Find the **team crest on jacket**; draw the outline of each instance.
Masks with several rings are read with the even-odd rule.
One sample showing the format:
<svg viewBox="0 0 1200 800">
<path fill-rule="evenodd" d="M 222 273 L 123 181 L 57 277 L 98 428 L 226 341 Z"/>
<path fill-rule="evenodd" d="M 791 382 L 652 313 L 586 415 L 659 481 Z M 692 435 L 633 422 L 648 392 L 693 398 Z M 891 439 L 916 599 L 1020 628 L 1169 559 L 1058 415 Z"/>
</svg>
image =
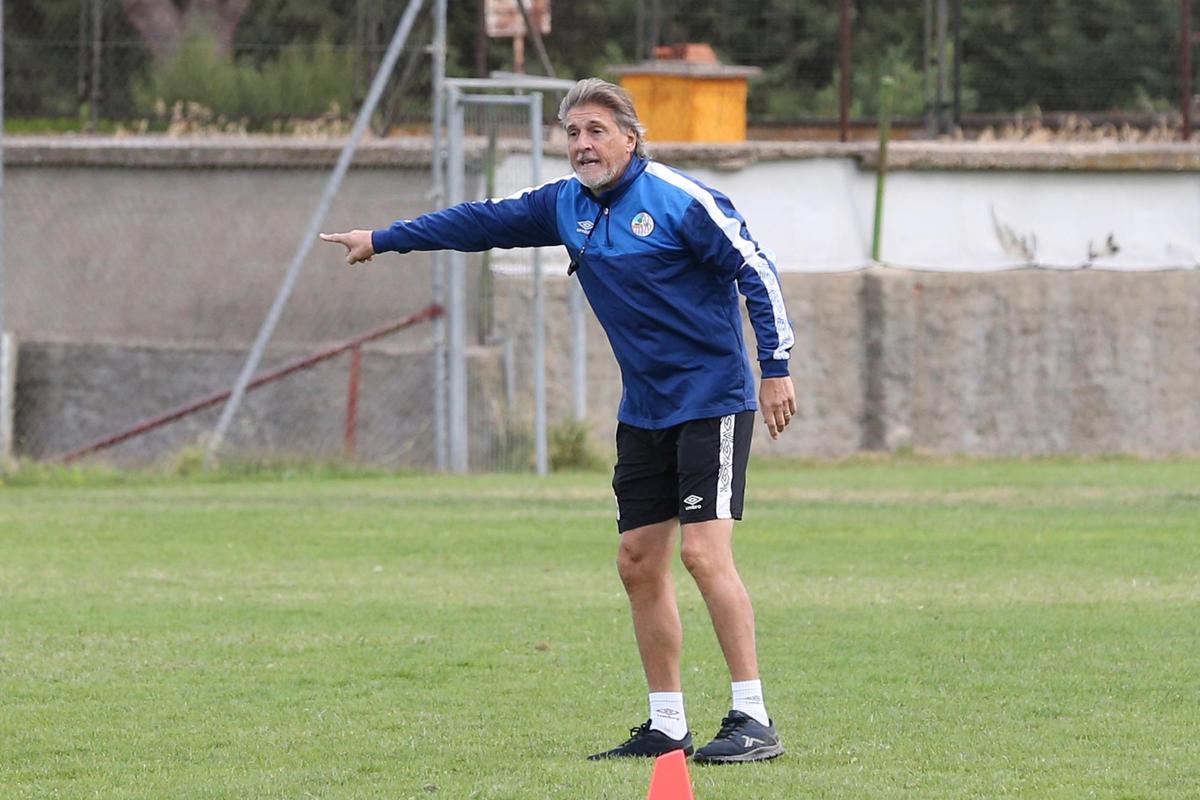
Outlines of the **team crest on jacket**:
<svg viewBox="0 0 1200 800">
<path fill-rule="evenodd" d="M 650 235 L 654 228 L 654 220 L 647 212 L 643 211 L 637 214 L 633 219 L 631 223 L 631 228 L 634 234 L 640 237 L 645 237 Z"/>
</svg>

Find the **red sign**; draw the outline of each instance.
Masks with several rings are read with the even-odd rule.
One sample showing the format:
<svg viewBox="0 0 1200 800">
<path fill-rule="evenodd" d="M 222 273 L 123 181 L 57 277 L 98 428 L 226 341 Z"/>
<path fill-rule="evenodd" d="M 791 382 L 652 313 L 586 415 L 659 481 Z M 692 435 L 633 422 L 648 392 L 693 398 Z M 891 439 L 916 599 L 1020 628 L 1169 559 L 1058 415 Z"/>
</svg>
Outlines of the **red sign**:
<svg viewBox="0 0 1200 800">
<path fill-rule="evenodd" d="M 486 33 L 490 37 L 525 37 L 526 31 L 523 17 L 517 6 L 517 2 L 522 2 L 532 22 L 543 36 L 551 33 L 551 0 L 486 0 L 485 5 Z"/>
</svg>

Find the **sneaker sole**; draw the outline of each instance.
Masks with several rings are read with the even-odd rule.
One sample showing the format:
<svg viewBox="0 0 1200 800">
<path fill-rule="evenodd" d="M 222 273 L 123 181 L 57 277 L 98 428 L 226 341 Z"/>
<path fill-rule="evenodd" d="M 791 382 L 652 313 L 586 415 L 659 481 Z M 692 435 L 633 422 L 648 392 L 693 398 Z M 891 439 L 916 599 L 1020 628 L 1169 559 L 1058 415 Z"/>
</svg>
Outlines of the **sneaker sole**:
<svg viewBox="0 0 1200 800">
<path fill-rule="evenodd" d="M 631 753 L 625 754 L 607 755 L 597 754 L 586 757 L 590 761 L 605 761 L 612 760 L 656 758 L 681 750 L 687 758 L 693 756 L 693 746 L 689 746 L 685 748 L 678 748 L 660 753 L 650 754 L 635 754 Z"/>
<path fill-rule="evenodd" d="M 692 759 L 696 763 L 705 764 L 740 763 L 771 760 L 785 753 L 784 746 L 778 744 L 764 746 L 741 754 L 726 756 L 714 756 L 708 757 L 698 754 Z"/>
</svg>

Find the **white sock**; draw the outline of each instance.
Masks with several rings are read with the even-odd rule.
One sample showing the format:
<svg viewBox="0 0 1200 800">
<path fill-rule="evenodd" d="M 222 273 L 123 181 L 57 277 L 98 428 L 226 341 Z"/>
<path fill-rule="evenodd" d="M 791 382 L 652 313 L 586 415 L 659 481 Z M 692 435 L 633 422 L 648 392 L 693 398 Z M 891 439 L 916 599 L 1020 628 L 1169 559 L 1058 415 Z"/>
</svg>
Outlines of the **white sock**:
<svg viewBox="0 0 1200 800">
<path fill-rule="evenodd" d="M 683 696 L 681 692 L 650 692 L 649 697 L 651 728 L 660 731 L 672 739 L 682 739 L 688 731 L 683 702 Z"/>
<path fill-rule="evenodd" d="M 732 709 L 743 713 L 753 718 L 765 726 L 770 724 L 770 719 L 764 703 L 761 680 L 757 679 L 748 681 L 732 682 Z"/>
</svg>

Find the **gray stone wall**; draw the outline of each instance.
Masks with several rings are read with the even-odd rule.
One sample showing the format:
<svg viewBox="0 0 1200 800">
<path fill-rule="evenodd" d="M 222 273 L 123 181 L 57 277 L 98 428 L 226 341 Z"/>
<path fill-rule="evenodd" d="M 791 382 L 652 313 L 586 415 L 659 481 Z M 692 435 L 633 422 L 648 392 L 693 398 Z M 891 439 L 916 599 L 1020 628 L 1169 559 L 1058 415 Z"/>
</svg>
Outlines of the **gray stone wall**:
<svg viewBox="0 0 1200 800">
<path fill-rule="evenodd" d="M 322 191 L 327 174 L 317 170 L 231 168 L 223 170 L 121 169 L 106 167 L 10 167 L 5 176 L 8 214 L 5 232 L 7 324 L 19 336 L 64 340 L 235 345 L 251 342 L 274 297 Z M 276 335 L 283 342 L 325 342 L 350 336 L 417 310 L 430 296 L 430 256 L 419 254 L 383 265 L 378 261 L 352 269 L 343 261 L 340 247 L 318 242 L 309 256 Z M 412 169 L 351 171 L 326 224 L 332 229 L 385 226 L 396 218 L 415 215 L 428 208 L 429 173 Z"/>
<path fill-rule="evenodd" d="M 1149 456 L 1200 452 L 1200 274 L 1193 272 L 1128 273 L 1024 271 L 971 275 L 871 271 L 863 276 L 865 301 L 885 309 L 872 323 L 872 337 L 880 343 L 879 354 L 865 363 L 870 378 L 867 447 L 893 447 L 904 444 L 938 452 L 1005 455 L 1130 453 Z"/>
<path fill-rule="evenodd" d="M 1011 456 L 1126 453 L 1153 457 L 1200 452 L 1200 274 L 1024 271 L 983 274 L 948 274 L 878 269 L 835 275 L 783 275 L 783 286 L 796 333 L 792 364 L 799 413 L 784 436 L 774 443 L 758 425 L 756 453 L 838 458 L 864 450 L 913 449 L 937 453 Z M 231 384 L 245 354 L 241 349 L 26 342 L 19 344 L 15 438 L 17 454 L 46 459 Z M 531 410 L 529 280 L 503 276 L 496 281 L 497 344 L 471 349 L 469 399 L 473 468 L 527 467 Z M 332 457 L 341 453 L 349 357 L 344 356 L 251 393 L 229 436 L 231 452 Z M 400 466 L 433 466 L 432 363 L 427 349 L 376 346 L 365 351 L 358 455 L 363 461 Z M 621 381 L 605 336 L 588 314 L 588 424 L 600 453 L 610 453 Z M 548 281 L 548 382 L 551 421 L 569 418 L 571 365 L 565 279 Z M 120 464 L 161 460 L 202 439 L 215 423 L 215 408 L 109 450 L 101 458 Z M 516 399 L 507 406 L 502 340 L 511 340 Z M 275 349 L 264 368 L 300 354 L 294 349 Z"/>
<path fill-rule="evenodd" d="M 1124 453 L 1151 456 L 1200 453 L 1200 274 L 1194 272 L 1130 273 L 1034 270 L 968 274 L 873 269 L 855 273 L 827 275 L 784 274 L 781 280 L 796 334 L 791 370 L 797 391 L 798 414 L 783 437 L 771 442 L 761 422 L 756 431 L 756 453 L 837 458 L 863 450 L 913 449 L 938 453 L 1011 456 Z M 589 314 L 588 341 L 589 424 L 603 447 L 613 440 L 620 377 L 602 330 Z M 570 413 L 570 348 L 566 315 L 566 280 L 550 282 L 549 371 L 551 418 L 563 419 Z M 512 279 L 499 285 L 500 312 L 517 341 L 518 362 L 526 369 L 528 344 L 523 316 L 530 303 L 528 281 Z"/>
<path fill-rule="evenodd" d="M 19 343 L 14 439 L 18 455 L 49 458 L 191 399 L 229 386 L 280 282 L 337 154 L 337 143 L 26 140 L 6 141 L 6 321 Z M 757 453 L 826 457 L 898 448 L 985 455 L 1200 453 L 1200 272 L 1131 272 L 1039 270 L 967 274 L 878 269 L 830 274 L 783 273 L 783 286 L 797 336 L 792 365 L 800 411 L 784 438 L 772 443 L 759 425 Z M 276 334 L 274 359 L 302 353 L 417 311 L 432 296 L 428 255 L 390 256 L 350 270 L 336 247 L 316 245 Z M 1156 180 L 1191 192 L 1200 163 L 1196 148 L 1067 148 L 1015 150 L 910 144 L 896 149 L 893 166 L 911 176 L 959 171 L 1037 178 L 1048 192 L 1068 173 L 1077 192 L 1091 181 Z M 871 148 L 767 144 L 722 148 L 659 146 L 657 155 L 745 193 L 753 229 L 789 265 L 822 237 L 866 246 L 853 235 L 822 227 L 817 205 L 799 207 L 805 227 L 756 206 L 794 202 L 789 161 L 828 159 L 851 171 L 871 166 Z M 494 339 L 473 351 L 471 371 L 472 463 L 486 469 L 529 460 L 529 280 L 496 274 Z M 432 463 L 430 329 L 422 325 L 367 350 L 359 443 L 364 460 L 426 467 Z M 341 450 L 346 365 L 342 359 L 253 394 L 231 433 L 231 446 L 250 452 L 337 455 Z M 373 141 L 361 151 L 327 220 L 327 228 L 373 227 L 429 209 L 428 146 Z M 610 449 L 621 382 L 603 333 L 588 315 L 589 424 L 603 453 Z M 550 420 L 567 419 L 571 406 L 565 278 L 548 279 Z M 197 440 L 213 427 L 215 409 L 109 451 L 105 458 L 123 463 L 160 459 Z M 1190 216 L 1178 242 L 1167 242 L 1147 224 L 1149 210 L 1128 222 L 1191 265 L 1195 225 Z M 515 408 L 506 403 L 503 341 L 512 344 Z M 828 206 L 831 190 L 818 180 L 803 189 Z M 470 296 L 478 297 L 479 260 L 472 258 Z M 482 341 L 472 307 L 470 341 Z M 765 169 L 781 177 L 767 182 L 755 178 Z M 549 260 L 546 271 L 558 275 L 565 265 Z M 791 243 L 785 228 L 799 230 L 800 244 Z"/>
<path fill-rule="evenodd" d="M 37 459 L 52 459 L 230 386 L 246 356 L 242 350 L 129 345 L 23 342 L 18 360 L 15 438 L 16 454 Z M 236 457 L 333 458 L 343 455 L 350 356 L 345 354 L 249 392 L 229 432 L 224 453 Z M 359 461 L 396 467 L 429 468 L 435 464 L 431 386 L 432 362 L 428 352 L 368 344 L 363 353 L 355 456 Z M 473 465 L 505 466 L 510 416 L 495 388 L 503 383 L 498 352 L 474 348 L 469 355 L 469 393 L 474 399 L 470 432 Z M 88 456 L 88 460 L 123 465 L 167 464 L 189 448 L 199 447 L 215 426 L 220 404 Z M 265 361 L 264 370 L 308 353 L 287 348 L 273 348 Z"/>
</svg>

